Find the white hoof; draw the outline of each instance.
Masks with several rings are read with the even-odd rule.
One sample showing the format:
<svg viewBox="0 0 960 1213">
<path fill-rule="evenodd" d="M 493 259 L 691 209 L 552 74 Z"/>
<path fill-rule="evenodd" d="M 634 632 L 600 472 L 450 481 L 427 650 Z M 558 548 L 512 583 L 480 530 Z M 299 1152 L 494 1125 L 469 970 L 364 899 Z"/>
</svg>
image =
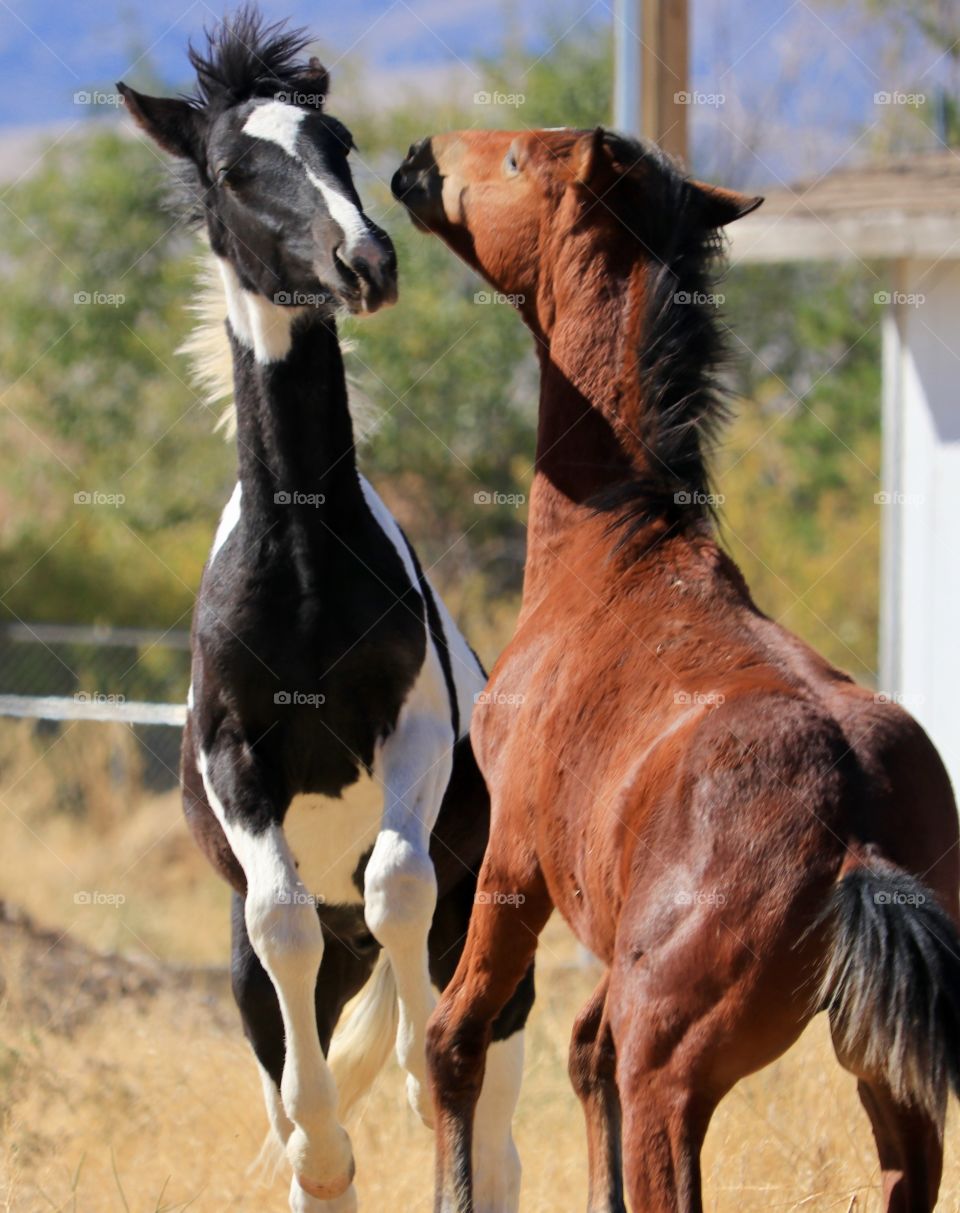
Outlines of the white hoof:
<svg viewBox="0 0 960 1213">
<path fill-rule="evenodd" d="M 291 1183 L 289 1198 L 290 1213 L 357 1213 L 358 1205 L 356 1190 L 352 1183 L 341 1196 L 333 1200 L 320 1200 L 307 1194 L 294 1176 Z"/>
<path fill-rule="evenodd" d="M 344 1195 L 352 1184 L 355 1167 L 349 1136 L 342 1127 L 337 1126 L 336 1132 L 321 1143 L 312 1142 L 300 1127 L 296 1125 L 286 1145 L 286 1154 L 294 1173 L 294 1181 L 309 1195 L 320 1201 L 334 1201 Z"/>
</svg>

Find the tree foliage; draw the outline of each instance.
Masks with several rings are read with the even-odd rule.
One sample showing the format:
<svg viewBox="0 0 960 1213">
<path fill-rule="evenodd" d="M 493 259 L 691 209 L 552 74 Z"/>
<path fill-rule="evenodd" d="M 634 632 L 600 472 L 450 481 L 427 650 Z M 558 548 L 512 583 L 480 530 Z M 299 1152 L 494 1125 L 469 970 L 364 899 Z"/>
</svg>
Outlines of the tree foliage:
<svg viewBox="0 0 960 1213">
<path fill-rule="evenodd" d="M 0 571 L 6 609 L 22 618 L 172 626 L 186 622 L 218 513 L 233 476 L 234 454 L 213 431 L 214 417 L 195 395 L 176 349 L 187 332 L 196 247 L 163 207 L 167 170 L 144 143 L 96 128 L 46 157 L 40 171 L 8 191 L 0 208 L 0 235 L 6 263 L 5 325 L 0 337 L 2 492 Z M 515 47 L 477 69 L 486 91 L 524 96 L 522 104 L 393 103 L 359 96 L 348 75 L 336 91 L 361 148 L 356 169 L 361 195 L 396 240 L 401 268 L 400 306 L 345 326 L 357 349 L 347 362 L 355 395 L 366 399 L 376 420 L 362 453 L 362 465 L 389 501 L 487 657 L 502 641 L 521 581 L 525 510 L 488 504 L 477 493 L 526 494 L 533 456 L 537 376 L 531 341 L 509 306 L 492 302 L 480 282 L 437 242 L 415 232 L 388 195 L 389 174 L 413 138 L 455 126 L 593 125 L 610 117 L 610 46 L 604 30 L 588 28 L 539 58 Z M 879 529 L 874 497 L 879 456 L 879 364 L 873 277 L 867 272 L 775 267 L 736 271 L 723 287 L 735 358 L 732 379 L 744 398 L 717 465 L 728 542 L 748 573 L 761 605 L 815 641 L 832 658 L 863 676 L 874 667 Z M 75 493 L 122 494 L 122 505 L 77 504 Z M 121 305 L 74 302 L 78 292 L 124 295 Z"/>
</svg>

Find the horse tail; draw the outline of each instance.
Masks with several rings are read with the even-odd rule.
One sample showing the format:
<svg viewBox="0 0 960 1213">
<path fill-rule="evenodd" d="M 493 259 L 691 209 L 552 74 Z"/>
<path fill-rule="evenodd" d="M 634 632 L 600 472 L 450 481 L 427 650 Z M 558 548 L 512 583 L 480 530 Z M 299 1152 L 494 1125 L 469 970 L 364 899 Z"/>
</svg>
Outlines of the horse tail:
<svg viewBox="0 0 960 1213">
<path fill-rule="evenodd" d="M 861 1077 L 881 1079 L 899 1103 L 920 1107 L 942 1128 L 949 1089 L 960 1098 L 960 933 L 932 891 L 916 878 L 891 863 L 871 858 L 842 876 L 820 921 L 831 930 L 819 1004 L 828 1010 L 835 1047 L 843 1063 Z"/>
<path fill-rule="evenodd" d="M 328 1060 L 336 1082 L 339 1096 L 339 1116 L 343 1121 L 361 1096 L 367 1091 L 387 1060 L 396 1042 L 399 1016 L 395 975 L 385 952 L 381 952 L 371 977 L 364 988 L 354 1001 L 346 1020 L 336 1031 L 332 1039 Z"/>
</svg>

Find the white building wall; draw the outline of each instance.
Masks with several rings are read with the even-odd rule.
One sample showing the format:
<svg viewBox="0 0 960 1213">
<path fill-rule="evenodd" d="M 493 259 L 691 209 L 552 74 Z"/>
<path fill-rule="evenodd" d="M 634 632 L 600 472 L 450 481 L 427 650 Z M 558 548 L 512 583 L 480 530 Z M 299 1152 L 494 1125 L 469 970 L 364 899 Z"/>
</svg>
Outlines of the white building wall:
<svg viewBox="0 0 960 1213">
<path fill-rule="evenodd" d="M 899 263 L 896 289 L 884 324 L 884 515 L 881 689 L 896 695 L 925 727 L 947 763 L 955 787 L 960 795 L 960 261 Z"/>
</svg>

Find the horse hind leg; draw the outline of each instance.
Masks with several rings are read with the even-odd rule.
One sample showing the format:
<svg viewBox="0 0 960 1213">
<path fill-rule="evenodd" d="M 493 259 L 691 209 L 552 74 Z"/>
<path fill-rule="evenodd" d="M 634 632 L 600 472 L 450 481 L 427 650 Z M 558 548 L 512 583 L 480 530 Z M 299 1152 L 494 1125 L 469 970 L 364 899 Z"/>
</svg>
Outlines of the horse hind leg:
<svg viewBox="0 0 960 1213">
<path fill-rule="evenodd" d="M 925 1110 L 899 1101 L 883 1081 L 862 1079 L 858 1079 L 858 1094 L 871 1122 L 881 1167 L 884 1213 L 931 1213 L 936 1203 L 943 1163 L 943 1146 L 941 1129 Z"/>
<path fill-rule="evenodd" d="M 608 971 L 575 1021 L 571 1041 L 568 1069 L 571 1082 L 583 1108 L 587 1131 L 589 1188 L 588 1213 L 626 1213 L 623 1192 L 620 1100 L 615 1076 L 616 1058 L 611 1031 L 605 1013 L 609 979 Z"/>
<path fill-rule="evenodd" d="M 824 920 L 830 924 L 820 996 L 828 1010 L 834 1045 L 840 1063 L 857 1077 L 859 1095 L 871 1122 L 881 1163 L 885 1213 L 929 1213 L 935 1206 L 942 1171 L 944 1118 L 949 1092 L 960 1090 L 957 1043 L 960 1038 L 960 936 L 953 918 L 942 909 L 935 893 L 903 870 L 876 855 L 850 869 L 834 887 Z M 945 904 L 955 903 L 955 891 L 943 890 Z"/>
<path fill-rule="evenodd" d="M 621 919 L 605 1008 L 616 1050 L 616 1079 L 622 1107 L 624 1176 L 629 1207 L 644 1213 L 703 1213 L 701 1148 L 716 1105 L 737 1082 L 781 1056 L 799 1037 L 814 1013 L 805 981 L 808 957 L 795 946 L 802 929 L 795 921 L 756 915 L 757 890 L 743 880 L 724 898 L 680 899 L 672 884 L 638 886 Z M 669 907 L 668 929 L 664 929 L 664 906 Z"/>
</svg>

